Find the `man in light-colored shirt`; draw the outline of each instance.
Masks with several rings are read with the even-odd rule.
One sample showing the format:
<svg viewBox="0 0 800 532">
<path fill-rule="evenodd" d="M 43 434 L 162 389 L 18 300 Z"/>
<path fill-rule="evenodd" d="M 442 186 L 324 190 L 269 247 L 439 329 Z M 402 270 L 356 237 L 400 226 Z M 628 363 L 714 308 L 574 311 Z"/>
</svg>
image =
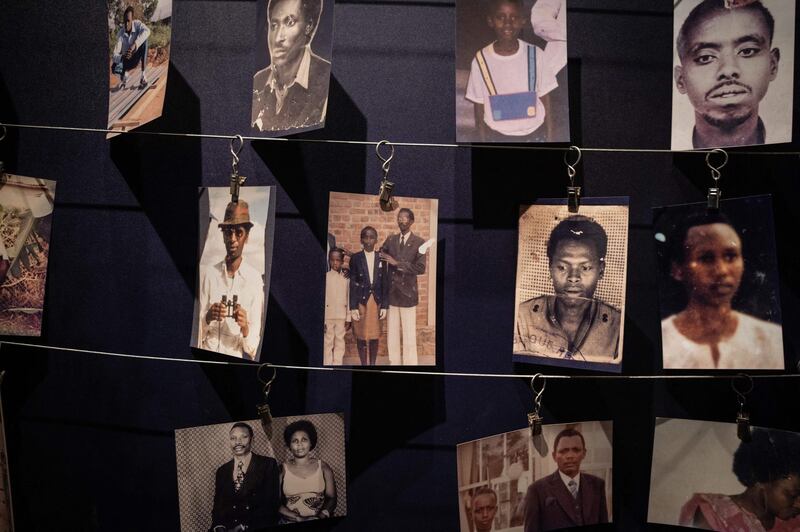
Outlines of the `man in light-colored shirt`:
<svg viewBox="0 0 800 532">
<path fill-rule="evenodd" d="M 244 261 L 243 252 L 253 225 L 250 220 L 248 203 L 242 200 L 228 204 L 223 221 L 220 225 L 226 250 L 226 258 L 218 263 L 201 269 L 199 293 L 200 309 L 200 322 L 199 347 L 224 354 L 256 360 L 261 337 L 261 327 L 264 304 L 264 284 L 262 274 Z"/>
<path fill-rule="evenodd" d="M 133 18 L 133 6 L 128 6 L 124 13 L 124 22 L 118 31 L 116 44 L 112 56 L 112 72 L 120 76 L 120 83 L 117 88 L 120 89 L 125 88 L 127 81 L 127 72 L 135 68 L 138 63 L 141 67 L 140 87 L 147 86 L 146 68 L 148 48 L 149 28 L 141 21 Z"/>
</svg>

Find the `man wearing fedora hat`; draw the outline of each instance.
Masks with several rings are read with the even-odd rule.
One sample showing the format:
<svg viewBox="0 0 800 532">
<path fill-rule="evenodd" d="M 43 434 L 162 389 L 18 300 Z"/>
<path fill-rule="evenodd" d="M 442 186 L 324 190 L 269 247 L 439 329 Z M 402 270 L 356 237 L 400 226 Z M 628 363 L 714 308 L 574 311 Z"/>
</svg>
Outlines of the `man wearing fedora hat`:
<svg viewBox="0 0 800 532">
<path fill-rule="evenodd" d="M 226 253 L 224 260 L 211 266 L 201 267 L 199 292 L 200 310 L 200 324 L 199 347 L 205 349 L 242 358 L 257 359 L 264 302 L 264 282 L 261 274 L 244 260 L 243 251 L 253 224 L 250 219 L 247 201 L 228 202 L 222 222 L 218 224 L 223 236 Z"/>
</svg>

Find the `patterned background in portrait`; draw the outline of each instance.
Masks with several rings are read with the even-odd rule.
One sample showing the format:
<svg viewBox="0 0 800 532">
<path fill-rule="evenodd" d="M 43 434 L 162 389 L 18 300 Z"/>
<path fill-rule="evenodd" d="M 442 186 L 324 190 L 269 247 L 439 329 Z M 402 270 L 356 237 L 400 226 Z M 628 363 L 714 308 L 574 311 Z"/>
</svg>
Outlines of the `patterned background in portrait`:
<svg viewBox="0 0 800 532">
<path fill-rule="evenodd" d="M 533 297 L 553 294 L 553 285 L 550 277 L 547 254 L 547 244 L 551 231 L 562 220 L 570 216 L 567 205 L 540 205 L 522 206 L 519 224 L 518 258 L 515 312 L 519 304 Z M 618 309 L 623 310 L 625 300 L 629 205 L 591 205 L 581 204 L 578 214 L 592 218 L 604 228 L 608 237 L 608 246 L 605 264 L 605 274 L 598 284 L 595 297 Z"/>
<path fill-rule="evenodd" d="M 233 422 L 175 430 L 179 507 L 182 532 L 206 532 L 211 524 L 211 513 L 213 506 L 215 476 L 217 468 L 233 458 L 229 443 L 229 432 Z M 268 441 L 261 427 L 260 420 L 245 421 L 255 430 L 252 448 L 254 453 L 274 457 L 280 464 L 288 459 L 289 453 L 283 440 L 283 430 L 288 424 L 301 419 L 307 419 L 315 425 L 318 433 L 318 443 L 312 453 L 330 466 L 334 474 L 337 491 L 337 504 L 333 516 L 346 516 L 347 496 L 345 457 L 345 442 L 343 414 L 334 413 L 274 418 L 272 443 Z"/>
</svg>

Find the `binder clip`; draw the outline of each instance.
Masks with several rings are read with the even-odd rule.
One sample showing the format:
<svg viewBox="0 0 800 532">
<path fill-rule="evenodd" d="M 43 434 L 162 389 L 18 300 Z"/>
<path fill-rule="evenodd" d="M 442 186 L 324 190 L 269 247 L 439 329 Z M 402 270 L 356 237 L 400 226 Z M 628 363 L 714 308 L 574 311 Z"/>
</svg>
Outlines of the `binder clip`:
<svg viewBox="0 0 800 532">
<path fill-rule="evenodd" d="M 272 366 L 272 376 L 266 381 L 262 378 L 261 373 L 264 368 L 271 367 L 269 363 L 265 363 L 260 365 L 257 371 L 258 378 L 264 386 L 263 387 L 263 393 L 265 398 L 265 402 L 257 405 L 257 410 L 261 423 L 262 428 L 268 439 L 272 439 L 272 425 L 273 419 L 268 402 L 268 397 L 271 390 L 271 386 L 276 377 L 276 369 Z"/>
<path fill-rule="evenodd" d="M 528 413 L 527 416 L 532 438 L 536 438 L 542 434 L 542 423 L 543 419 L 540 414 L 542 400 L 542 396 L 546 386 L 546 380 L 541 373 L 537 373 L 531 378 L 530 386 L 534 394 L 534 410 Z M 536 385 L 536 381 L 537 377 L 540 377 L 542 382 L 541 388 L 537 390 Z"/>
<path fill-rule="evenodd" d="M 379 191 L 379 200 L 381 211 L 390 212 L 397 207 L 397 202 L 393 199 L 392 194 L 395 185 L 387 179 L 391 161 L 394 155 L 394 147 L 388 140 L 381 140 L 376 146 L 376 155 L 382 162 L 383 177 L 381 183 Z M 384 157 L 381 152 L 381 146 L 387 146 L 389 149 L 388 157 Z"/>
<path fill-rule="evenodd" d="M 750 415 L 745 410 L 746 395 L 750 393 L 753 389 L 753 380 L 748 374 L 740 373 L 732 379 L 731 384 L 734 391 L 738 397 L 738 402 L 739 406 L 736 419 L 737 427 L 737 435 L 740 440 L 744 442 L 749 442 L 751 438 Z M 740 389 L 737 383 L 741 379 L 745 379 L 744 389 Z"/>
<path fill-rule="evenodd" d="M 722 149 L 716 148 L 706 153 L 706 164 L 711 171 L 711 175 L 714 182 L 714 186 L 708 189 L 707 207 L 709 211 L 715 212 L 719 210 L 720 206 L 720 201 L 723 193 L 719 187 L 719 180 L 721 176 L 720 170 L 728 163 L 728 155 L 726 151 Z M 710 161 L 711 155 L 717 153 L 723 155 L 722 163 L 718 166 L 712 165 Z"/>
<path fill-rule="evenodd" d="M 241 135 L 237 135 L 230 140 L 230 152 L 232 156 L 232 170 L 230 178 L 230 187 L 231 203 L 238 203 L 240 188 L 244 183 L 247 177 L 239 175 L 238 167 L 239 159 L 238 155 L 242 150 L 244 143 L 243 137 Z M 238 148 L 234 149 L 234 142 L 238 140 Z"/>
<path fill-rule="evenodd" d="M 567 187 L 568 203 L 568 209 L 570 213 L 577 213 L 580 205 L 581 187 L 579 186 L 575 186 L 576 167 L 580 161 L 582 154 L 580 148 L 573 145 L 564 153 L 564 162 L 567 167 L 567 172 L 570 182 L 570 186 Z M 573 150 L 577 152 L 577 158 L 571 165 L 568 161 L 568 156 Z"/>
</svg>

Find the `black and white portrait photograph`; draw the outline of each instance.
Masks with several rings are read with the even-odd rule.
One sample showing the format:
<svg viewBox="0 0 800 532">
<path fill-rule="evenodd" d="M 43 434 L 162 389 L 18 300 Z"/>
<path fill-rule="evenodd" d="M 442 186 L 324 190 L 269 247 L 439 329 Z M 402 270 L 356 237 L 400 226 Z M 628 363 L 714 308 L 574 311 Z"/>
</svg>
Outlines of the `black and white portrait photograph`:
<svg viewBox="0 0 800 532">
<path fill-rule="evenodd" d="M 261 530 L 272 525 L 297 523 L 347 515 L 347 499 L 344 420 L 341 413 L 274 418 L 271 427 L 272 438 L 267 436 L 259 420 L 225 423 L 175 430 L 175 437 L 181 532 L 237 532 Z"/>
<path fill-rule="evenodd" d="M 792 123 L 795 22 L 795 0 L 677 0 L 674 9 L 672 136 L 672 150 L 684 150 L 791 142 Z"/>
<path fill-rule="evenodd" d="M 588 421 L 574 423 L 543 425 L 541 436 L 534 443 L 529 427 L 464 443 L 457 445 L 457 461 L 460 532 L 540 532 L 612 522 L 612 421 Z"/>
<path fill-rule="evenodd" d="M 268 136 L 277 136 L 324 127 L 327 109 L 331 67 L 334 0 L 258 0 L 256 52 L 256 69 L 253 79 L 253 89 L 251 122 L 253 133 Z"/>
<path fill-rule="evenodd" d="M 720 212 L 709 212 L 705 203 L 689 204 L 654 209 L 655 242 L 658 256 L 663 365 L 664 369 L 784 369 L 780 298 L 771 196 L 755 196 L 721 201 Z"/>
<path fill-rule="evenodd" d="M 325 308 L 323 365 L 434 365 L 436 356 L 436 296 L 438 199 L 393 197 L 395 208 L 388 212 L 381 209 L 378 196 L 361 194 L 330 192 L 326 257 Z"/>
<path fill-rule="evenodd" d="M 458 0 L 456 4 L 456 142 L 493 142 L 514 143 L 537 142 L 565 142 L 570 140 L 567 74 L 567 0 Z"/>
<path fill-rule="evenodd" d="M 565 199 L 543 199 L 533 205 L 521 207 L 519 230 L 513 351 L 515 361 L 614 372 L 621 372 L 625 297 L 629 209 L 627 197 L 613 198 L 583 198 L 578 213 L 570 213 Z"/>
<path fill-rule="evenodd" d="M 200 257 L 191 346 L 247 360 L 258 361 L 263 340 L 272 256 L 275 209 L 275 187 L 241 187 L 238 202 L 232 202 L 229 187 L 202 188 L 199 201 L 200 223 Z"/>
<path fill-rule="evenodd" d="M 750 441 L 742 441 L 737 437 L 737 424 L 681 419 L 657 418 L 656 423 L 651 473 L 648 522 L 725 532 L 786 532 L 800 530 L 800 434 L 768 428 L 752 427 Z"/>
</svg>

